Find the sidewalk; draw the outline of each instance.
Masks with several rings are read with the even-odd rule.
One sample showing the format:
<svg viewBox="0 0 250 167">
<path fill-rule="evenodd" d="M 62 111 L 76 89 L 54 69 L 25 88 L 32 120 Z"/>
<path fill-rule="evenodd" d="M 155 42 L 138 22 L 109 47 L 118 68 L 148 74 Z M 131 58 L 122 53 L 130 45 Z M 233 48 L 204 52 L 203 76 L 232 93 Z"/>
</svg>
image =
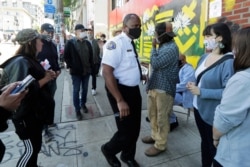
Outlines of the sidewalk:
<svg viewBox="0 0 250 167">
<path fill-rule="evenodd" d="M 90 112 L 84 115 L 84 120 L 80 121 L 76 121 L 74 110 L 72 103 L 71 90 L 71 79 L 67 72 L 63 70 L 58 81 L 58 89 L 55 97 L 57 102 L 55 122 L 57 122 L 57 127 L 51 129 L 51 131 L 55 136 L 54 140 L 46 144 L 44 142 L 38 159 L 38 164 L 43 167 L 109 167 L 109 166 L 100 150 L 101 145 L 110 139 L 113 134 L 116 130 L 116 127 L 113 115 L 107 100 L 103 84 L 103 79 L 100 77 L 97 78 L 98 87 L 97 92 L 98 93 L 94 98 L 89 90 L 87 106 Z M 145 105 L 145 95 L 142 90 L 142 97 L 144 98 L 142 115 L 141 130 L 137 145 L 136 159 L 141 167 L 194 167 L 201 166 L 200 161 L 200 140 L 192 112 L 188 122 L 186 120 L 187 116 L 176 112 L 179 122 L 179 127 L 169 134 L 168 138 L 167 151 L 156 157 L 148 157 L 144 155 L 144 150 L 150 146 L 142 143 L 140 138 L 150 134 L 150 125 L 145 120 L 147 113 Z M 0 165 L 0 167 L 11 167 L 15 166 L 21 154 L 24 150 L 20 141 L 13 130 L 11 126 L 8 131 L 0 134 L 0 137 L 6 145 L 7 149 L 3 161 Z M 123 162 L 122 166 L 126 166 Z"/>
</svg>

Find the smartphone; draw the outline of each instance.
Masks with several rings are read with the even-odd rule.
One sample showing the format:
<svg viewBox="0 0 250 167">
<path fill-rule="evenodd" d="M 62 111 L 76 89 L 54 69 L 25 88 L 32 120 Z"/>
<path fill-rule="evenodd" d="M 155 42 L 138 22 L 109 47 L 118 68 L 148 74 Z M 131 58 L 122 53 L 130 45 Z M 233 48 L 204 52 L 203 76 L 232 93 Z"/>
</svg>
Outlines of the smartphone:
<svg viewBox="0 0 250 167">
<path fill-rule="evenodd" d="M 35 80 L 35 78 L 34 78 L 30 75 L 29 75 L 23 79 L 20 84 L 17 85 L 11 92 L 11 94 L 15 94 L 23 91 L 27 89 L 27 88 L 31 83 L 31 82 Z"/>
</svg>

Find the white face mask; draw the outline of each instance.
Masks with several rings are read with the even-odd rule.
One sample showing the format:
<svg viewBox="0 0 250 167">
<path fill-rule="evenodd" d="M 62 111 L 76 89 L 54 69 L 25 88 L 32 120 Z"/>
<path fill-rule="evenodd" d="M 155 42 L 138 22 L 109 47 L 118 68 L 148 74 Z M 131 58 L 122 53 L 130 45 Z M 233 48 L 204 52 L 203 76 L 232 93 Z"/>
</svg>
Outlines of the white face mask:
<svg viewBox="0 0 250 167">
<path fill-rule="evenodd" d="M 80 32 L 79 37 L 80 38 L 82 39 L 87 38 L 87 33 L 85 32 Z"/>
<path fill-rule="evenodd" d="M 92 34 L 87 34 L 88 39 L 90 40 L 94 39 Z"/>
<path fill-rule="evenodd" d="M 218 47 L 218 42 L 214 39 L 205 39 L 204 42 L 205 48 L 209 50 L 213 50 Z"/>
</svg>

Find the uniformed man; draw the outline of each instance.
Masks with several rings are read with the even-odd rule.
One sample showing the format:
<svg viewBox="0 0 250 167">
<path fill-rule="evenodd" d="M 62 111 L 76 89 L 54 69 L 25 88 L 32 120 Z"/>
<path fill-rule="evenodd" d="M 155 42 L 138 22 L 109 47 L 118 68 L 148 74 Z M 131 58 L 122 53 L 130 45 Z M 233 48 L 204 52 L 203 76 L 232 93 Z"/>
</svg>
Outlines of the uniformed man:
<svg viewBox="0 0 250 167">
<path fill-rule="evenodd" d="M 102 62 L 102 73 L 105 80 L 105 84 L 108 98 L 114 113 L 118 130 L 111 139 L 111 140 L 101 147 L 102 152 L 110 165 L 118 167 L 122 165 L 115 155 L 121 151 L 120 159 L 130 167 L 138 167 L 139 165 L 134 158 L 135 158 L 136 148 L 136 143 L 140 132 L 141 110 L 141 103 L 142 103 L 140 91 L 138 86 L 142 78 L 140 66 L 137 53 L 134 46 L 133 40 L 139 38 L 141 33 L 141 19 L 135 14 L 127 14 L 123 21 L 123 32 L 106 43 L 104 47 L 104 52 Z"/>
</svg>

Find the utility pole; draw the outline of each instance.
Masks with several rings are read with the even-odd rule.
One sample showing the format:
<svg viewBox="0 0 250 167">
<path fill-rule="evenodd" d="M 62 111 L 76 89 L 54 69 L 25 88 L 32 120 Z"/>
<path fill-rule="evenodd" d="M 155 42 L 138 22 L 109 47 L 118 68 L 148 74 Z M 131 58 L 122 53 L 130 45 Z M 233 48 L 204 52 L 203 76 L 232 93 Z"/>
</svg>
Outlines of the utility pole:
<svg viewBox="0 0 250 167">
<path fill-rule="evenodd" d="M 55 23 L 56 35 L 60 36 L 59 37 L 59 43 L 57 44 L 58 50 L 58 54 L 60 66 L 62 67 L 64 63 L 63 64 L 64 60 L 63 59 L 64 49 L 66 38 L 64 22 L 63 9 L 63 0 L 57 0 L 57 12 L 55 18 Z"/>
<path fill-rule="evenodd" d="M 63 11 L 63 0 L 57 0 L 57 6 L 58 10 L 57 8 L 58 13 L 61 13 L 62 15 Z"/>
</svg>

